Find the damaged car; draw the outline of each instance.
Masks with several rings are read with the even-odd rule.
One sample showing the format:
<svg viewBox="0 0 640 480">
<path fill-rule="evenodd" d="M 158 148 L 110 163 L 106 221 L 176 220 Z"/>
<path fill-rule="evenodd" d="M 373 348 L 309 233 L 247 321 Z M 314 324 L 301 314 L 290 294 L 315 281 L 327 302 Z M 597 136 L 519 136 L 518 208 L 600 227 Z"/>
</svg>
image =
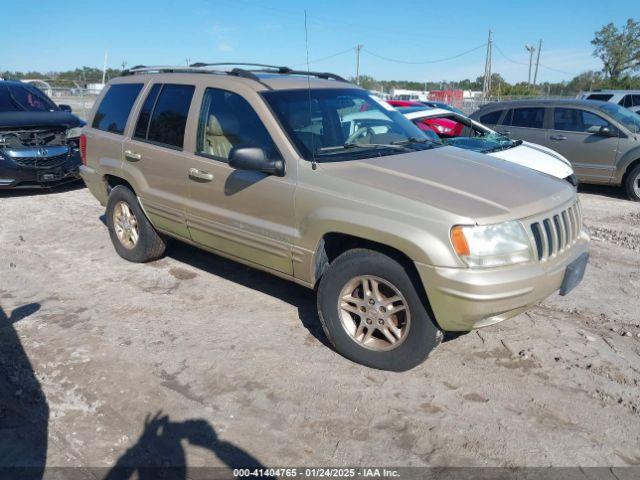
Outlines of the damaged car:
<svg viewBox="0 0 640 480">
<path fill-rule="evenodd" d="M 31 188 L 51 187 L 79 179 L 78 167 L 81 163 L 80 154 L 80 129 L 85 123 L 70 112 L 70 108 L 64 105 L 58 106 L 41 91 L 34 86 L 18 81 L 0 81 L 0 189 Z"/>
</svg>

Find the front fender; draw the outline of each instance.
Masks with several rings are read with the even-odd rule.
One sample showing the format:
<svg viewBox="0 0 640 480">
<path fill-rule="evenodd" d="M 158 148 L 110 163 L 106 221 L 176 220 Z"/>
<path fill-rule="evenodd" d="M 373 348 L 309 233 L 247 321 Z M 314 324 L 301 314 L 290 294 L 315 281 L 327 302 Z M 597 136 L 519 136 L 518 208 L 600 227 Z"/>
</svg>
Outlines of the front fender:
<svg viewBox="0 0 640 480">
<path fill-rule="evenodd" d="M 616 169 L 614 175 L 613 183 L 618 185 L 622 183 L 622 180 L 630 165 L 635 161 L 640 159 L 640 145 L 639 145 L 624 153 L 624 154 L 617 162 Z"/>
</svg>

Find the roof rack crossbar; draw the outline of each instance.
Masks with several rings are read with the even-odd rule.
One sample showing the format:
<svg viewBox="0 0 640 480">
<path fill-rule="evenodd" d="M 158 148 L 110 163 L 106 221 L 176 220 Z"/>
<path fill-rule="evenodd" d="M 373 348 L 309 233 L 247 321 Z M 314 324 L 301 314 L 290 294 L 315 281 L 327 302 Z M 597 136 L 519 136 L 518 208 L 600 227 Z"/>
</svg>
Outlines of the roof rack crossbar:
<svg viewBox="0 0 640 480">
<path fill-rule="evenodd" d="M 211 63 L 198 62 L 185 66 L 152 66 L 138 65 L 122 72 L 122 76 L 132 75 L 138 73 L 215 73 L 232 75 L 253 80 L 267 86 L 254 72 L 289 75 L 301 75 L 314 76 L 323 79 L 330 79 L 342 82 L 349 83 L 349 81 L 336 74 L 325 72 L 320 72 L 301 70 L 295 70 L 289 67 L 255 63 L 243 63 L 229 62 Z M 225 66 L 233 66 L 234 68 L 230 70 L 215 69 L 209 67 L 222 67 Z M 258 68 L 239 68 L 240 66 L 249 67 L 260 67 Z"/>
</svg>

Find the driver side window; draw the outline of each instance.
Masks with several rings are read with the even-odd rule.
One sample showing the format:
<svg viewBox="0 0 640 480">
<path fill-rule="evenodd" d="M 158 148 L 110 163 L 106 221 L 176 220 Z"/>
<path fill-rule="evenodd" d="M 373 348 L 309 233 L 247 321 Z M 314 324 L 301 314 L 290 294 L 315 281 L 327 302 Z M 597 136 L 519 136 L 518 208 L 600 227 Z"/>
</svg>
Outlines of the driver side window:
<svg viewBox="0 0 640 480">
<path fill-rule="evenodd" d="M 228 161 L 230 152 L 235 147 L 258 147 L 263 149 L 268 159 L 282 159 L 281 155 L 263 123 L 249 103 L 238 94 L 221 89 L 207 88 L 204 93 L 199 122 L 197 141 L 197 153 L 212 157 L 218 160 Z"/>
<path fill-rule="evenodd" d="M 555 108 L 554 113 L 554 130 L 578 132 L 585 133 L 597 133 L 601 127 L 607 127 L 613 131 L 614 127 L 607 121 L 601 117 L 593 113 L 583 110 L 568 108 Z"/>
</svg>

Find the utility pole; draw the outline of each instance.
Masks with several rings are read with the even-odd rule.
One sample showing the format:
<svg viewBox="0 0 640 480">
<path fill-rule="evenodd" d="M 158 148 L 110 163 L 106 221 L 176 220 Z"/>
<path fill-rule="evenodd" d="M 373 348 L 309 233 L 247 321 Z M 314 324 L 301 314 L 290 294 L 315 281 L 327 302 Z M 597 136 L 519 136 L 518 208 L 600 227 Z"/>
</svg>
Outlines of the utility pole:
<svg viewBox="0 0 640 480">
<path fill-rule="evenodd" d="M 533 54 L 535 50 L 535 47 L 527 44 L 525 47 L 526 50 L 529 51 L 530 57 L 529 64 L 528 77 L 528 81 L 527 83 L 529 87 L 531 84 L 532 62 Z"/>
<path fill-rule="evenodd" d="M 189 66 L 191 62 L 191 59 L 189 57 L 185 58 L 186 67 L 187 66 Z"/>
<path fill-rule="evenodd" d="M 539 42 L 535 67 L 535 71 L 534 75 L 533 84 L 534 88 L 536 86 L 538 69 L 540 57 L 541 48 L 542 44 L 542 40 L 540 38 Z"/>
<path fill-rule="evenodd" d="M 103 86 L 106 82 L 106 72 L 108 60 L 108 51 L 105 51 L 104 64 L 103 69 L 102 82 Z"/>
<path fill-rule="evenodd" d="M 359 43 L 356 47 L 356 84 L 359 85 L 360 71 L 360 53 L 364 45 L 360 44 Z"/>
<path fill-rule="evenodd" d="M 482 94 L 484 99 L 489 98 L 491 90 L 491 83 L 492 43 L 492 32 L 493 31 L 489 30 L 487 45 L 485 67 L 483 81 L 483 92 Z"/>
</svg>

